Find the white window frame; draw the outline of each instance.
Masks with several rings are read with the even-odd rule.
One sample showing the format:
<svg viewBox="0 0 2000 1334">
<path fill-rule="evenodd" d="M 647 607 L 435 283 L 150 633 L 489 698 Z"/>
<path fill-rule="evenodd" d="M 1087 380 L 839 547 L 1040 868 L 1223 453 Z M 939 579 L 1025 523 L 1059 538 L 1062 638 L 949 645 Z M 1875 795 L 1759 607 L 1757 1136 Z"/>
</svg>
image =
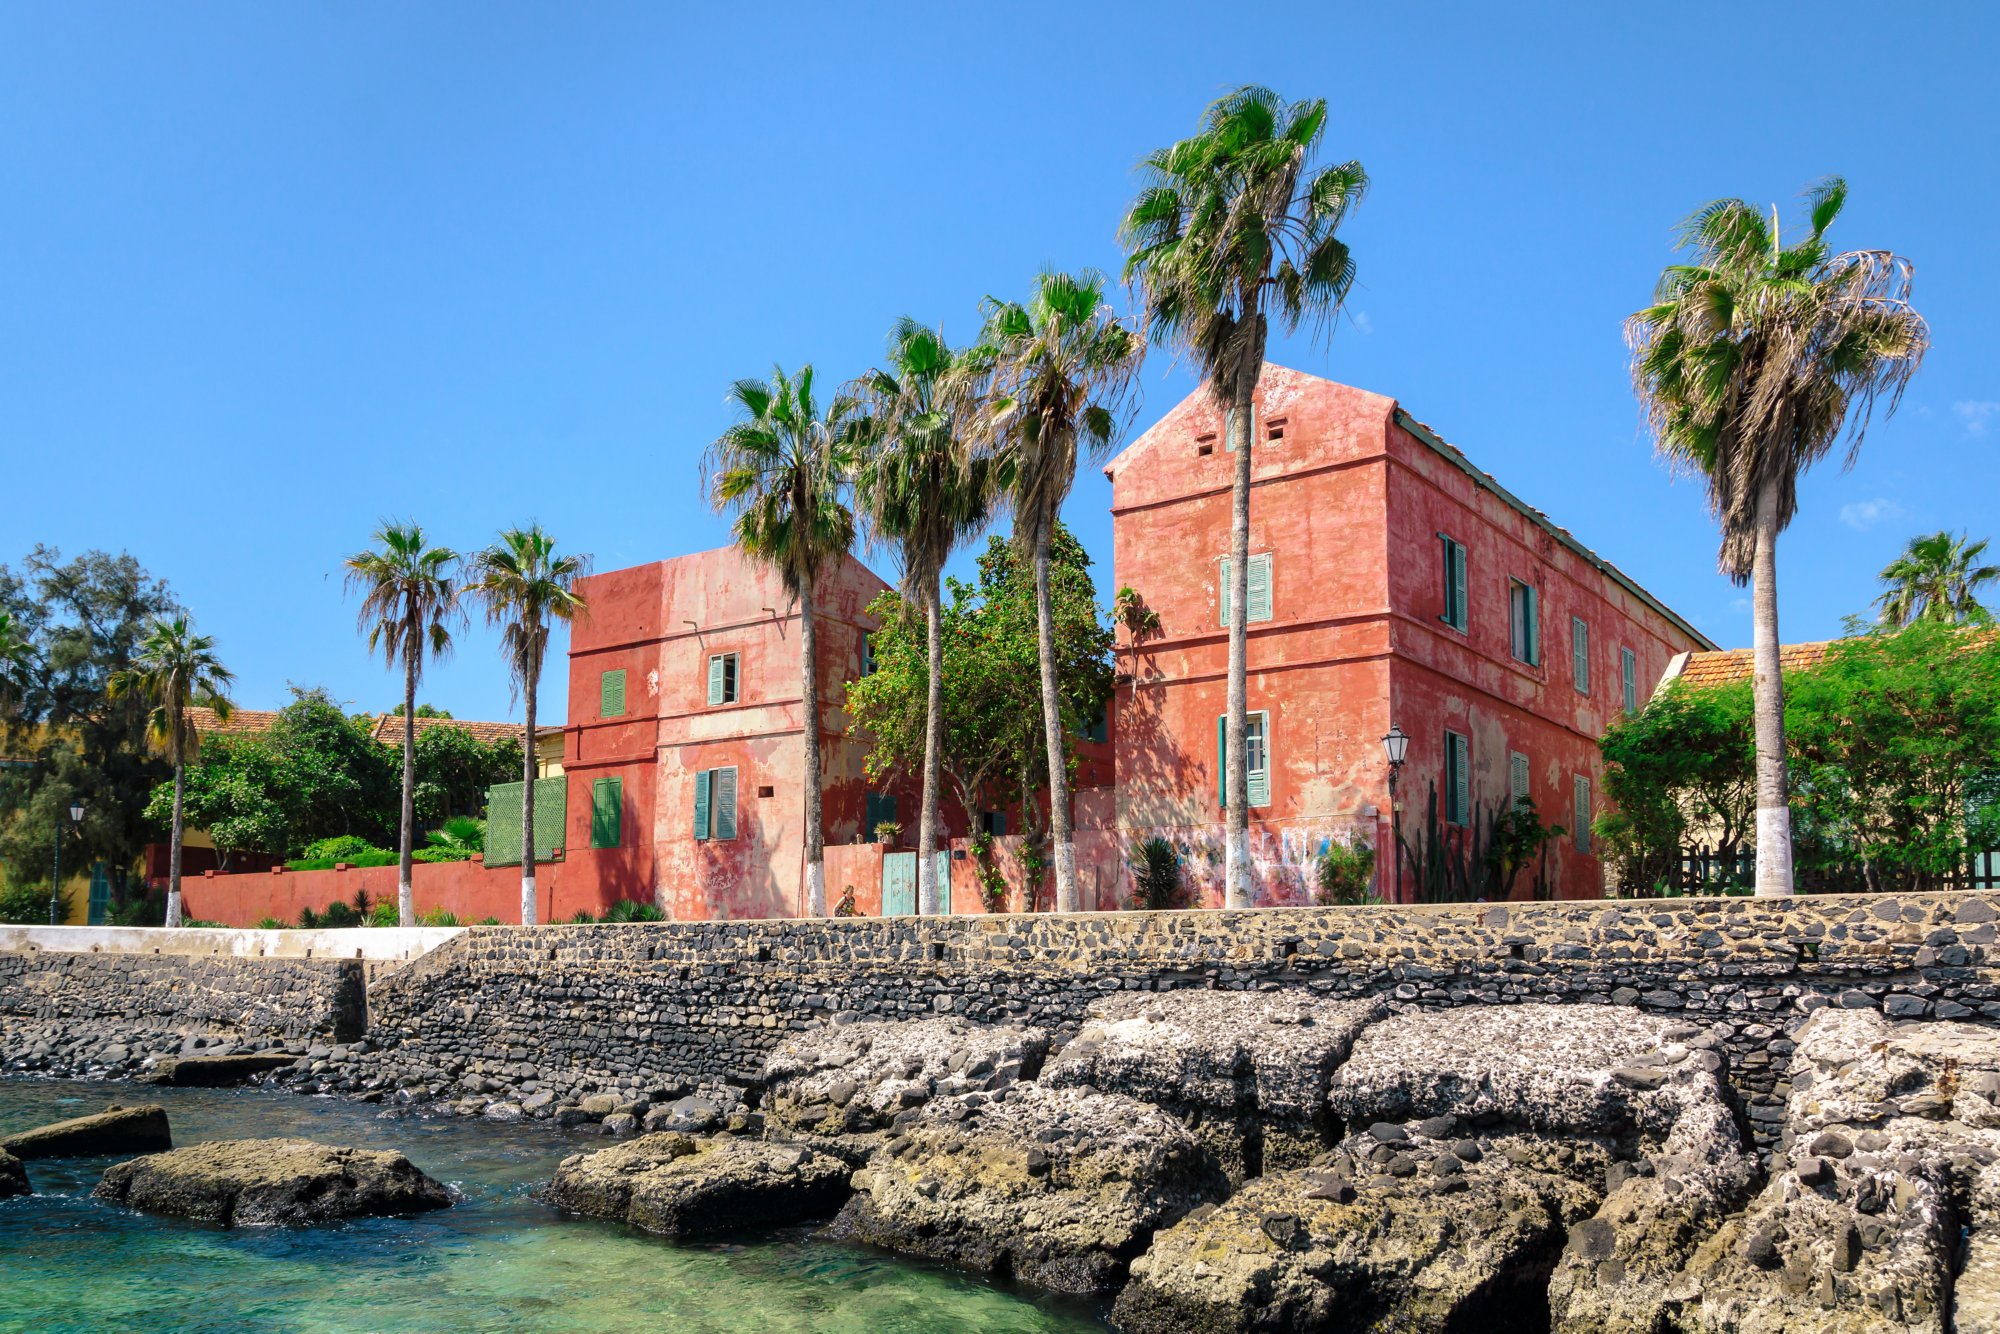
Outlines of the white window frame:
<svg viewBox="0 0 2000 1334">
<path fill-rule="evenodd" d="M 707 673 L 707 701 L 710 707 L 738 703 L 741 697 L 741 670 L 740 655 L 735 652 L 723 652 L 709 655 Z"/>
<path fill-rule="evenodd" d="M 1251 554 L 1248 580 L 1250 612 L 1247 623 L 1252 624 L 1272 621 L 1275 597 L 1273 581 L 1273 553 L 1263 552 Z M 1229 556 L 1218 557 L 1219 603 L 1221 625 L 1226 628 L 1231 625 L 1233 578 L 1233 558 Z M 1255 592 L 1258 572 L 1262 568 L 1264 596 L 1260 614 Z"/>
</svg>

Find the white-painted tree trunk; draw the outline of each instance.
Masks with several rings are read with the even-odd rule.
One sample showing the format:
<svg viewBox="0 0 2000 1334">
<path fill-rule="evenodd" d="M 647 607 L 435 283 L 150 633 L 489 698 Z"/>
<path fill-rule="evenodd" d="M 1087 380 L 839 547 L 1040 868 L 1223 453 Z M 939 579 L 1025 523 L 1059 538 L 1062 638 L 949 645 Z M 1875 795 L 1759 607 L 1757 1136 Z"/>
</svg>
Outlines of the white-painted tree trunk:
<svg viewBox="0 0 2000 1334">
<path fill-rule="evenodd" d="M 1784 701 L 1776 591 L 1778 484 L 1774 478 L 1760 485 L 1756 522 L 1757 528 L 1752 567 L 1753 633 L 1753 704 L 1756 753 L 1756 804 L 1757 845 L 1755 891 L 1758 896 L 1783 897 L 1794 893 L 1793 861 L 1783 709 Z"/>
<path fill-rule="evenodd" d="M 1255 906 L 1247 853 L 1248 792 L 1247 709 L 1247 649 L 1250 491 L 1252 476 L 1252 398 L 1256 378 L 1249 375 L 1247 386 L 1239 380 L 1234 406 L 1226 413 L 1225 429 L 1233 444 L 1233 463 L 1231 545 L 1231 621 L 1228 628 L 1226 717 L 1225 832 L 1225 907 L 1243 910 Z"/>
</svg>

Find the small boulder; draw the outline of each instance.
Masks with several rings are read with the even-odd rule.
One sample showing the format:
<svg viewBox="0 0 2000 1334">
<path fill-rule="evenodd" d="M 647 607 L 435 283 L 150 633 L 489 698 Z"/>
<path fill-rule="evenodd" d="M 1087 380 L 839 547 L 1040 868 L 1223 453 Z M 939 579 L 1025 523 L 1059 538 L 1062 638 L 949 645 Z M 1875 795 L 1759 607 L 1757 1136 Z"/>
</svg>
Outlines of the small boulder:
<svg viewBox="0 0 2000 1334">
<path fill-rule="evenodd" d="M 138 1077 L 141 1083 L 186 1087 L 225 1087 L 243 1083 L 256 1075 L 297 1065 L 300 1058 L 281 1051 L 171 1057 L 160 1061 L 150 1070 Z"/>
<path fill-rule="evenodd" d="M 132 1208 L 226 1226 L 303 1226 L 351 1217 L 413 1213 L 449 1207 L 452 1198 L 445 1187 L 419 1170 L 401 1153 L 330 1146 L 301 1139 L 277 1138 L 209 1142 L 128 1160 L 108 1168 L 94 1195 Z"/>
<path fill-rule="evenodd" d="M 730 1137 L 700 1138 L 671 1133 L 650 1134 L 611 1148 L 567 1158 L 559 1167 L 546 1194 L 553 1204 L 573 1212 L 625 1222 L 681 1240 L 712 1237 L 752 1228 L 779 1226 L 834 1213 L 848 1196 L 851 1170 L 844 1161 L 803 1146 L 774 1144 Z"/>
<path fill-rule="evenodd" d="M 23 1164 L 19 1159 L 0 1149 L 0 1199 L 31 1193 L 31 1187 Z"/>
<path fill-rule="evenodd" d="M 0 1150 L 26 1160 L 132 1153 L 150 1153 L 170 1149 L 172 1144 L 166 1109 L 154 1106 L 126 1108 L 113 1103 L 105 1111 L 51 1124 L 0 1138 Z"/>
<path fill-rule="evenodd" d="M 1060 1291 L 1083 1294 L 1113 1290 L 1156 1230 L 1227 1194 L 1228 1181 L 1207 1148 L 1163 1110 L 1121 1095 L 1033 1083 L 1016 1085 L 1000 1096 L 977 1094 L 934 1101 L 883 1146 L 854 1177 L 855 1194 L 827 1231 L 828 1236 L 936 1259 Z"/>
</svg>

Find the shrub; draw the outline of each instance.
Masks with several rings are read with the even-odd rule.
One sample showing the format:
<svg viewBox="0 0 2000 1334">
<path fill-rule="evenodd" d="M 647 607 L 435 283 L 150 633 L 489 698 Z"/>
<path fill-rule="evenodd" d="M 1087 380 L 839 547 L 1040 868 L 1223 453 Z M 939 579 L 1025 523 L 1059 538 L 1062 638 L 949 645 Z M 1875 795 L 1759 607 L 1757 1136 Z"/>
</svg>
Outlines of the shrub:
<svg viewBox="0 0 2000 1334">
<path fill-rule="evenodd" d="M 497 917 L 490 915 L 473 924 L 483 926 L 497 926 L 502 925 Z"/>
<path fill-rule="evenodd" d="M 979 891 L 985 910 L 990 914 L 998 914 L 1007 911 L 1008 887 L 1005 878 L 993 861 L 993 837 L 983 830 L 972 840 L 972 851 L 976 862 L 979 879 Z"/>
<path fill-rule="evenodd" d="M 597 920 L 588 910 L 579 910 L 569 920 L 569 924 L 595 924 Z"/>
<path fill-rule="evenodd" d="M 284 921 L 272 916 L 266 916 L 257 921 L 257 929 L 264 930 L 271 930 L 286 929 L 287 925 Z"/>
<path fill-rule="evenodd" d="M 157 926 L 164 924 L 165 912 L 164 895 L 143 893 L 123 905 L 113 906 L 107 916 L 107 925 L 126 927 Z"/>
<path fill-rule="evenodd" d="M 342 929 L 360 926 L 363 920 L 361 914 L 350 904 L 336 900 L 323 911 L 317 915 L 316 926 L 326 929 Z M 306 924 L 305 919 L 310 910 L 302 910 L 302 925 Z"/>
<path fill-rule="evenodd" d="M 375 927 L 394 927 L 400 925 L 400 914 L 397 904 L 385 901 L 376 905 L 365 914 L 365 921 L 367 925 Z"/>
<path fill-rule="evenodd" d="M 1179 851 L 1171 841 L 1155 834 L 1138 842 L 1128 854 L 1136 888 L 1130 904 L 1133 909 L 1159 911 L 1184 908 L 1183 867 Z"/>
<path fill-rule="evenodd" d="M 1324 906 L 1354 906 L 1382 902 L 1372 890 L 1376 857 L 1373 848 L 1364 843 L 1345 844 L 1331 839 L 1317 860 L 1318 886 L 1314 902 Z"/>
<path fill-rule="evenodd" d="M 460 919 L 450 910 L 442 908 L 435 908 L 418 914 L 418 924 L 428 927 L 456 927 L 461 925 Z"/>
<path fill-rule="evenodd" d="M 352 863 L 357 856 L 382 850 L 358 835 L 344 834 L 312 841 L 300 850 L 299 857 L 304 860 L 346 861 Z"/>
<path fill-rule="evenodd" d="M 619 900 L 608 908 L 601 920 L 606 923 L 655 922 L 665 920 L 665 913 L 652 903 L 634 900 Z"/>
<path fill-rule="evenodd" d="M 31 882 L 0 888 L 0 922 L 28 925 L 47 925 L 50 914 L 48 890 Z M 71 906 L 71 894 L 66 889 L 60 893 L 57 903 L 57 921 L 67 921 Z"/>
</svg>

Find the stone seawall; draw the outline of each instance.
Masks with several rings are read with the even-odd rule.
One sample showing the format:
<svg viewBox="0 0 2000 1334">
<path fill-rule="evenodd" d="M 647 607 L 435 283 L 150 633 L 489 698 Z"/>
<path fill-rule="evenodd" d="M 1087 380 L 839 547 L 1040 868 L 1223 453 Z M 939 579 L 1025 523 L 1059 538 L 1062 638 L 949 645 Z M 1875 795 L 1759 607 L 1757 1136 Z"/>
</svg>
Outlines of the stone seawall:
<svg viewBox="0 0 2000 1334">
<path fill-rule="evenodd" d="M 138 1045 L 170 1037 L 232 1043 L 351 1041 L 360 1036 L 366 1023 L 366 961 L 354 959 L 251 958 L 165 953 L 64 952 L 36 950 L 0 954 L 0 1037 L 7 1052 L 42 1041 L 108 1041 Z"/>
<path fill-rule="evenodd" d="M 1378 996 L 1397 1008 L 1592 1002 L 1672 1015 L 1709 1029 L 1752 1134 L 1768 1150 L 1782 1121 L 1792 1033 L 1811 1013 L 1829 1006 L 1880 1011 L 1892 1019 L 2000 1020 L 1995 897 L 1989 893 L 1556 903 L 915 919 L 910 918 L 471 929 L 370 990 L 370 1044 L 381 1049 L 357 1087 L 444 1096 L 549 1093 L 542 1106 L 620 1089 L 646 1094 L 755 1084 L 763 1056 L 783 1037 L 842 1011 L 876 1019 L 950 1013 L 981 1020 L 1012 1018 L 1061 1029 L 1079 1023 L 1088 1002 L 1112 990 L 1188 987 L 1294 989 L 1329 997 Z"/>
</svg>

